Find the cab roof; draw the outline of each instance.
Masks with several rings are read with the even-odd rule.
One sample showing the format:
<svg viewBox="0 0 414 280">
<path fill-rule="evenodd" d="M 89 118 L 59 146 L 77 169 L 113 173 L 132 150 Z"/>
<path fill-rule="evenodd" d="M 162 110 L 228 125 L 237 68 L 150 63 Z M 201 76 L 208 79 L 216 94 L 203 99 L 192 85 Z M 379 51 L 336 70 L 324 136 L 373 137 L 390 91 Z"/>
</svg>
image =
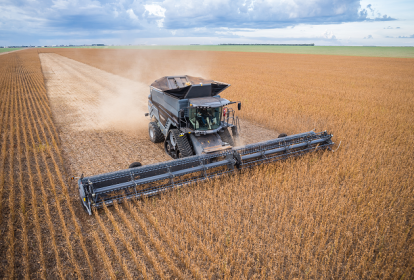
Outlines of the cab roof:
<svg viewBox="0 0 414 280">
<path fill-rule="evenodd" d="M 226 105 L 230 103 L 230 101 L 226 99 L 222 98 L 218 97 L 220 96 L 217 96 L 213 97 L 209 97 L 193 98 L 189 99 L 190 108 L 191 106 L 196 107 L 203 107 L 212 108 L 221 107 Z"/>
</svg>

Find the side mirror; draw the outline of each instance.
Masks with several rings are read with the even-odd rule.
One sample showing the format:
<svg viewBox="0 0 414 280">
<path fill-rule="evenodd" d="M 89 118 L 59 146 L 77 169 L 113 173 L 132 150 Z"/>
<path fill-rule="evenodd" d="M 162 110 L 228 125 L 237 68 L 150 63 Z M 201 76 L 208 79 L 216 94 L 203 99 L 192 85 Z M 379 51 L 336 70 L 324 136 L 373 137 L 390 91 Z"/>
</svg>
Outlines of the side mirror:
<svg viewBox="0 0 414 280">
<path fill-rule="evenodd" d="M 238 110 L 241 110 L 241 102 L 239 102 L 238 105 Z"/>
</svg>

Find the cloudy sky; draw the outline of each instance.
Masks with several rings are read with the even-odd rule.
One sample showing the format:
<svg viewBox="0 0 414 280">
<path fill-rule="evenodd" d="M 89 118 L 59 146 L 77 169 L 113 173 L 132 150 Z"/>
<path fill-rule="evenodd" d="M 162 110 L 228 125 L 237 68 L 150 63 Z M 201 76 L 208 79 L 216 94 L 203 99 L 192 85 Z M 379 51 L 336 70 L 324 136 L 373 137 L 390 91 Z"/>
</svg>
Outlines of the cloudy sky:
<svg viewBox="0 0 414 280">
<path fill-rule="evenodd" d="M 0 45 L 42 45 L 103 43 L 108 44 L 157 44 L 162 45 L 238 43 L 314 43 L 318 45 L 355 45 L 414 46 L 414 1 L 410 0 L 387 1 L 383 0 L 218 0 L 166 0 L 162 1 L 126 0 L 0 0 Z"/>
</svg>

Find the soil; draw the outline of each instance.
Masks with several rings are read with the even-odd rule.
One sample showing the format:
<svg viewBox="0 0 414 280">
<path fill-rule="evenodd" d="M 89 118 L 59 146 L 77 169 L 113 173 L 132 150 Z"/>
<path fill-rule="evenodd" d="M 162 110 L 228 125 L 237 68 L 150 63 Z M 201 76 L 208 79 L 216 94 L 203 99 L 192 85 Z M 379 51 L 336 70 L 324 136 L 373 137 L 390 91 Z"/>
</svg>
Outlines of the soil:
<svg viewBox="0 0 414 280">
<path fill-rule="evenodd" d="M 143 116 L 148 110 L 146 106 L 149 89 L 145 84 L 127 79 L 54 53 L 41 53 L 40 57 L 48 94 L 55 123 L 58 127 L 63 151 L 71 171 L 77 176 L 83 174 L 87 176 L 124 169 L 128 167 L 130 163 L 137 161 L 145 165 L 172 159 L 164 153 L 163 144 L 154 144 L 149 139 L 147 126 L 150 121 Z M 238 144 L 243 145 L 276 138 L 279 133 L 241 119 L 241 138 Z"/>
</svg>

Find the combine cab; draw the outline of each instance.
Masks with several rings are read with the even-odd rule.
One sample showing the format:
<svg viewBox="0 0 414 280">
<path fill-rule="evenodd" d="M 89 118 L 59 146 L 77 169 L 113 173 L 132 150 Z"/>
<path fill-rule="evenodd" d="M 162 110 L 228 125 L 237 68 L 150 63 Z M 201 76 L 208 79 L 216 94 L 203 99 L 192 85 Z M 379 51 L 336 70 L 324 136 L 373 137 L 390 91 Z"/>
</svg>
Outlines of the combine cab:
<svg viewBox="0 0 414 280">
<path fill-rule="evenodd" d="M 276 139 L 244 146 L 236 147 L 240 129 L 238 119 L 230 105 L 237 104 L 238 110 L 242 109 L 240 103 L 221 98 L 219 94 L 231 85 L 225 83 L 188 76 L 168 76 L 151 83 L 147 116 L 152 120 L 149 124 L 149 136 L 152 142 L 157 143 L 163 142 L 165 151 L 173 160 L 146 166 L 136 163 L 131 164 L 129 169 L 88 177 L 81 177 L 78 181 L 80 195 L 83 206 L 88 213 L 92 215 L 92 209 L 102 208 L 103 204 L 110 205 L 116 201 L 120 203 L 124 199 L 138 198 L 144 196 L 152 196 L 166 190 L 184 186 L 189 184 L 252 167 L 257 165 L 281 160 L 313 151 L 330 148 L 333 144 L 331 140 L 332 136 L 326 132 L 316 133 L 312 131 L 291 136 L 281 135 Z"/>
</svg>

